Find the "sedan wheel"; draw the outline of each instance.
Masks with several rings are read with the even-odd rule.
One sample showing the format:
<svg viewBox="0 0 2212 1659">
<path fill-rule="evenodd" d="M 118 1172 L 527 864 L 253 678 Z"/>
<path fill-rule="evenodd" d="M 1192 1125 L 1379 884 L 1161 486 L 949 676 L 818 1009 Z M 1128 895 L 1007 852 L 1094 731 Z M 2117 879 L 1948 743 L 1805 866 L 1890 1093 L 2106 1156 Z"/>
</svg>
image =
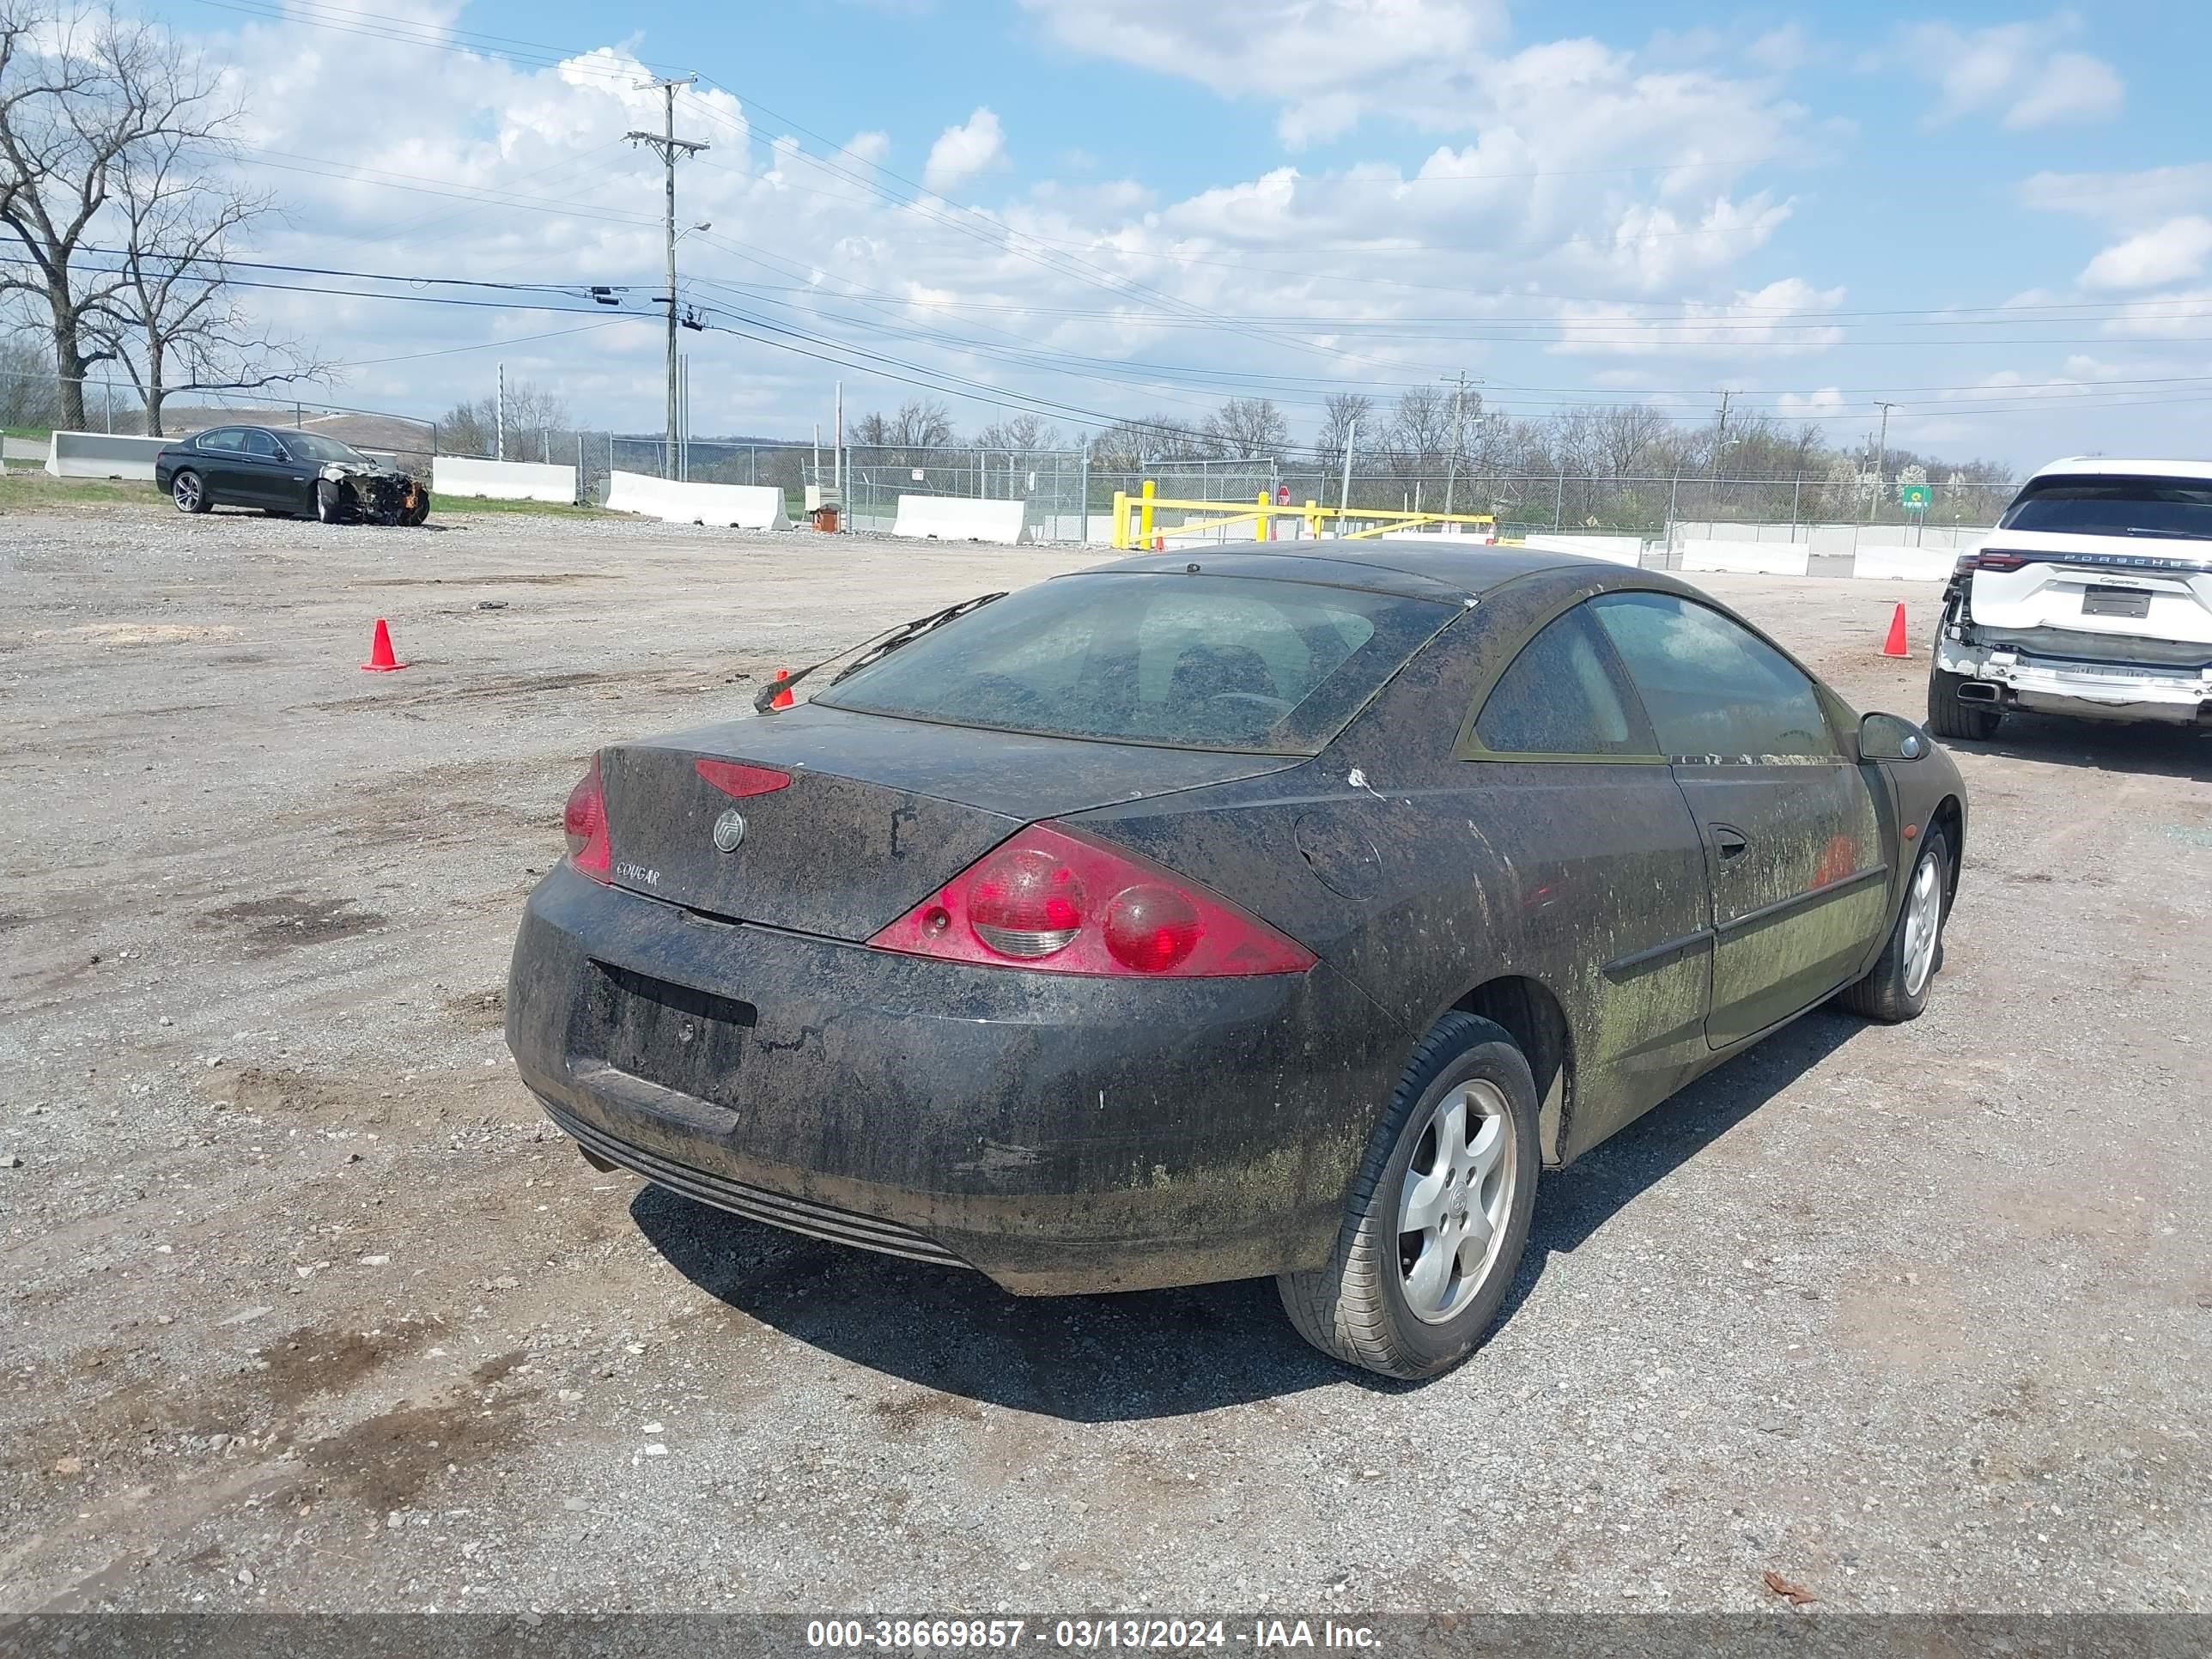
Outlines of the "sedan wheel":
<svg viewBox="0 0 2212 1659">
<path fill-rule="evenodd" d="M 1868 975 L 1841 994 L 1840 1000 L 1855 1012 L 1893 1024 L 1917 1018 L 1926 1007 L 1942 957 L 1942 935 L 1948 906 L 1950 871 L 1948 843 L 1940 830 L 1927 832 L 1898 917 L 1881 956 Z"/>
<path fill-rule="evenodd" d="M 1490 1020 L 1458 1012 L 1444 1016 L 1421 1042 L 1370 1144 L 1329 1262 L 1318 1269 L 1280 1275 L 1278 1288 L 1292 1323 L 1310 1342 L 1336 1358 L 1384 1375 L 1409 1379 L 1433 1375 L 1463 1359 L 1480 1340 L 1503 1304 L 1528 1236 L 1537 1176 L 1537 1097 L 1528 1062 L 1509 1033 Z"/>
<path fill-rule="evenodd" d="M 1409 1311 L 1427 1323 L 1444 1323 L 1462 1312 L 1486 1280 L 1505 1235 L 1515 1183 L 1512 1115 L 1504 1096 L 1495 1085 L 1478 1079 L 1451 1091 L 1435 1107 L 1408 1167 L 1400 1207 L 1399 1253 L 1403 1291 Z"/>
<path fill-rule="evenodd" d="M 179 511 L 189 514 L 197 514 L 207 512 L 210 504 L 200 476 L 188 470 L 178 472 L 173 480 L 171 492 L 173 503 Z"/>
</svg>

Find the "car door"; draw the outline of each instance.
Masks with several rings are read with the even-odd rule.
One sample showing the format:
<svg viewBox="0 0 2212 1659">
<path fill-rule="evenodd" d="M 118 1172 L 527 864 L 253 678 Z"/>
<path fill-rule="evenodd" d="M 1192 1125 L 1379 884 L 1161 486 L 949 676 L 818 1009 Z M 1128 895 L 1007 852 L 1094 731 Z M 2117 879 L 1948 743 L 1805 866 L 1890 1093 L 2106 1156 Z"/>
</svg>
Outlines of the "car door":
<svg viewBox="0 0 2212 1659">
<path fill-rule="evenodd" d="M 1455 756 L 1462 766 L 1469 825 L 1491 837 L 1518 915 L 1492 918 L 1497 935 L 1525 929 L 1522 963 L 1562 998 L 1577 1035 L 1577 1091 L 1571 1152 L 1594 1145 L 1664 1098 L 1705 1063 L 1712 938 L 1707 864 L 1699 829 L 1610 642 L 1583 602 L 1537 629 L 1478 702 Z"/>
<path fill-rule="evenodd" d="M 241 504 L 263 507 L 291 506 L 291 463 L 272 434 L 258 429 L 246 428 L 242 433 L 241 453 L 238 464 L 239 483 L 234 499 Z"/>
<path fill-rule="evenodd" d="M 1706 1039 L 1716 1049 L 1741 1042 L 1819 1001 L 1850 980 L 1887 918 L 1888 874 L 1876 805 L 1867 779 L 1847 756 L 1813 681 L 1771 644 L 1714 608 L 1674 593 L 1631 591 L 1599 597 L 1589 607 L 1618 652 L 1702 836 L 1711 884 L 1715 945 Z"/>
<path fill-rule="evenodd" d="M 201 434 L 194 442 L 194 458 L 190 465 L 200 472 L 210 505 L 234 502 L 240 500 L 243 432 L 238 428 L 220 428 Z"/>
</svg>

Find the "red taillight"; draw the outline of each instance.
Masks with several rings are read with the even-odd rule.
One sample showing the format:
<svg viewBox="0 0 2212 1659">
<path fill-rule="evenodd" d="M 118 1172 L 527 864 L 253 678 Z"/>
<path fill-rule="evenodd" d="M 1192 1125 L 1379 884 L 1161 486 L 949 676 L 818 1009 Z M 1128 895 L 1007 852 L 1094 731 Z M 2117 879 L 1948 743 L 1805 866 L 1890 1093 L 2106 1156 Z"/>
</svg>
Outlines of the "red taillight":
<svg viewBox="0 0 2212 1659">
<path fill-rule="evenodd" d="M 1964 556 L 1958 562 L 1954 573 L 1959 574 L 1984 569 L 2000 572 L 2008 572 L 2021 569 L 2028 561 L 2028 556 L 2021 553 L 1982 551 Z"/>
<path fill-rule="evenodd" d="M 602 883 L 611 882 L 611 856 L 599 760 L 595 754 L 586 774 L 572 790 L 564 808 L 563 819 L 569 864 L 580 872 Z"/>
<path fill-rule="evenodd" d="M 1038 823 L 1024 829 L 868 942 L 876 948 L 954 961 L 1077 975 L 1193 977 L 1304 973 L 1316 963 L 1313 954 L 1222 899 L 1135 854 L 1113 848 L 1060 826 Z"/>
<path fill-rule="evenodd" d="M 699 757 L 694 762 L 696 775 L 716 789 L 732 797 L 743 798 L 773 793 L 789 787 L 791 775 L 780 770 L 740 763 Z"/>
</svg>

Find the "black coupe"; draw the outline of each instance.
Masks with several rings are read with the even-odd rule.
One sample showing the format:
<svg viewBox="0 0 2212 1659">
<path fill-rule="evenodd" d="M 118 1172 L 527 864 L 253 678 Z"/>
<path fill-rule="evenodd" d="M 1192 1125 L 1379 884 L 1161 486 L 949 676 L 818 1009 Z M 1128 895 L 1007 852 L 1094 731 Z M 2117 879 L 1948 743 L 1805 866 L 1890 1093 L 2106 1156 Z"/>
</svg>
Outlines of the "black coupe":
<svg viewBox="0 0 2212 1659">
<path fill-rule="evenodd" d="M 1905 719 L 1855 713 L 1785 652 L 1698 590 L 1664 574 L 1516 548 L 1455 550 L 1340 543 L 1314 551 L 1153 556 L 1048 580 L 916 628 L 793 709 L 601 749 L 567 805 L 568 859 L 530 896 L 512 960 L 506 1034 L 524 1080 L 590 1158 L 750 1218 L 863 1248 L 979 1271 L 1016 1294 L 1074 1294 L 1274 1274 L 1297 1328 L 1330 1354 L 1397 1377 L 1431 1375 L 1469 1352 L 1499 1310 L 1528 1233 L 1539 1169 L 1573 1159 L 1733 1054 L 1833 996 L 1875 1019 L 1911 1019 L 1929 999 L 1967 824 L 1964 787 L 1949 758 Z"/>
<path fill-rule="evenodd" d="M 428 519 L 430 505 L 429 486 L 326 435 L 290 428 L 225 425 L 164 447 L 155 457 L 155 483 L 181 513 L 198 514 L 220 505 L 255 507 L 275 515 L 307 516 L 331 523 L 359 522 L 418 526 Z"/>
</svg>

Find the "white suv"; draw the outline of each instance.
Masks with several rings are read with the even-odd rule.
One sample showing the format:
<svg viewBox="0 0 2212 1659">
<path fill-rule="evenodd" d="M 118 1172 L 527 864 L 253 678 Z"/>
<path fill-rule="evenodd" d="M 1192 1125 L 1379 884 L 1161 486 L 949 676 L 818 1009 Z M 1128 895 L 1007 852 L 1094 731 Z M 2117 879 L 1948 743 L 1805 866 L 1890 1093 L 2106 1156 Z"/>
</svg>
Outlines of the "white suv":
<svg viewBox="0 0 2212 1659">
<path fill-rule="evenodd" d="M 1957 562 L 1946 596 L 1928 690 L 1929 727 L 1940 737 L 1989 738 L 2008 708 L 2102 719 L 2192 723 L 2212 718 L 2212 462 L 2087 458 L 2055 461 L 2030 477 L 2002 514 L 1996 530 Z"/>
</svg>

